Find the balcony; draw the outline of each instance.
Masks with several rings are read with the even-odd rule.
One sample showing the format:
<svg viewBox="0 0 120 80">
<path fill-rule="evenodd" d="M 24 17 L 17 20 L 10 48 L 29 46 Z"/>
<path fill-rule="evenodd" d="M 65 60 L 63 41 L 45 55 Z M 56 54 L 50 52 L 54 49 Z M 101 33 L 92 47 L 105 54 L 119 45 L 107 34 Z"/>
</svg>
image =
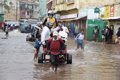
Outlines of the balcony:
<svg viewBox="0 0 120 80">
<path fill-rule="evenodd" d="M 56 5 L 55 8 L 55 12 L 64 11 L 67 9 L 65 4 L 60 4 L 62 5 Z"/>
<path fill-rule="evenodd" d="M 66 0 L 66 4 L 69 5 L 74 4 L 76 2 L 73 0 Z"/>
</svg>

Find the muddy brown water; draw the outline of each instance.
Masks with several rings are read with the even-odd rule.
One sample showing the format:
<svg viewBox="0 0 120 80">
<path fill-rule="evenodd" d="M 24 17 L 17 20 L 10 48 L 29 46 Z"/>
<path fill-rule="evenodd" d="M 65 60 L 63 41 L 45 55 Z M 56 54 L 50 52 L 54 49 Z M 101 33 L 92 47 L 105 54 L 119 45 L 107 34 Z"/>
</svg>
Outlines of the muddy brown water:
<svg viewBox="0 0 120 80">
<path fill-rule="evenodd" d="M 60 65 L 57 72 L 54 72 L 51 68 L 50 64 L 46 63 L 42 64 L 35 64 L 33 60 L 33 54 L 34 50 L 33 46 L 29 43 L 25 41 L 26 35 L 27 34 L 22 34 L 17 31 L 12 31 L 14 32 L 10 32 L 10 37 L 9 35 L 8 39 L 2 39 L 3 36 L 4 38 L 4 33 L 0 32 L 0 80 L 120 80 L 120 47 L 119 45 L 107 44 L 105 45 L 101 43 L 93 42 L 89 42 L 87 41 L 85 45 L 85 49 L 84 51 L 78 50 L 74 50 L 76 49 L 76 45 L 74 39 L 69 38 L 68 45 L 68 51 L 73 57 L 73 63 L 68 65 L 69 64 L 66 64 Z"/>
</svg>

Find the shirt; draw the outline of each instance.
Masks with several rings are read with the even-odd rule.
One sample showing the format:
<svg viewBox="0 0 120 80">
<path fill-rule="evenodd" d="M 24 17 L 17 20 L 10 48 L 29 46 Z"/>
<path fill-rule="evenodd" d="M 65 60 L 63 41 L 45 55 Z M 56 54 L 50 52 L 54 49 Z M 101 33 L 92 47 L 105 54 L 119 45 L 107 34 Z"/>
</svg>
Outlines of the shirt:
<svg viewBox="0 0 120 80">
<path fill-rule="evenodd" d="M 82 40 L 84 40 L 84 35 L 80 33 L 77 35 L 77 39 Z"/>
<path fill-rule="evenodd" d="M 66 31 L 64 32 L 69 33 L 69 31 L 67 27 L 63 26 L 62 27 L 63 31 Z M 61 28 L 59 26 L 53 29 L 52 28 L 52 32 L 57 31 Z"/>
<path fill-rule="evenodd" d="M 51 32 L 49 28 L 46 26 L 44 26 L 42 31 L 41 34 L 41 40 L 42 44 L 45 44 L 45 41 L 49 39 L 50 37 Z"/>
<path fill-rule="evenodd" d="M 60 38 L 64 39 L 63 40 L 67 41 L 68 34 L 64 31 L 59 31 L 59 34 Z"/>
<path fill-rule="evenodd" d="M 62 27 L 63 31 L 66 31 L 64 32 L 69 33 L 69 31 L 67 27 L 63 26 Z"/>
<path fill-rule="evenodd" d="M 116 34 L 117 37 L 120 37 L 120 31 L 118 30 Z"/>
</svg>

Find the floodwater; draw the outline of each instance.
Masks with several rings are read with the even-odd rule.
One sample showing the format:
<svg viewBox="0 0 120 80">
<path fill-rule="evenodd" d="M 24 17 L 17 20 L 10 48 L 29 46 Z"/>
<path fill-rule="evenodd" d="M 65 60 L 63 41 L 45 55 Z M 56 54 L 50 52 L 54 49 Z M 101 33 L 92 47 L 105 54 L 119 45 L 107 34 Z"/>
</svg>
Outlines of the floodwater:
<svg viewBox="0 0 120 80">
<path fill-rule="evenodd" d="M 106 44 L 95 42 L 90 42 L 86 41 L 85 45 L 85 49 L 84 51 L 78 50 L 76 50 L 76 45 L 74 39 L 69 38 L 68 45 L 68 53 L 72 54 L 73 58 L 73 63 L 68 65 L 69 64 L 66 64 L 60 65 L 57 72 L 54 72 L 51 68 L 50 64 L 46 63 L 42 64 L 35 64 L 33 60 L 33 55 L 34 49 L 32 45 L 28 42 L 25 41 L 26 35 L 27 34 L 21 34 L 16 30 L 12 32 L 11 31 L 8 39 L 3 39 L 4 35 L 4 33 L 2 32 L 0 32 L 0 80 L 120 80 L 120 46 L 118 45 L 110 44 Z"/>
</svg>

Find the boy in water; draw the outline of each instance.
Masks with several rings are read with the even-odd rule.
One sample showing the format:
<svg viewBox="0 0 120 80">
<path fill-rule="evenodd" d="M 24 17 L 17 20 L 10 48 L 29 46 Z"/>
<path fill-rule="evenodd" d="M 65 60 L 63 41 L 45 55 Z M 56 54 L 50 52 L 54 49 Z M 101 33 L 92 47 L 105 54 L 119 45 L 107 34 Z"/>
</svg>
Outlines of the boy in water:
<svg viewBox="0 0 120 80">
<path fill-rule="evenodd" d="M 77 40 L 77 49 L 79 49 L 80 48 L 84 50 L 84 33 L 82 29 L 81 32 L 77 35 L 75 39 Z"/>
</svg>

